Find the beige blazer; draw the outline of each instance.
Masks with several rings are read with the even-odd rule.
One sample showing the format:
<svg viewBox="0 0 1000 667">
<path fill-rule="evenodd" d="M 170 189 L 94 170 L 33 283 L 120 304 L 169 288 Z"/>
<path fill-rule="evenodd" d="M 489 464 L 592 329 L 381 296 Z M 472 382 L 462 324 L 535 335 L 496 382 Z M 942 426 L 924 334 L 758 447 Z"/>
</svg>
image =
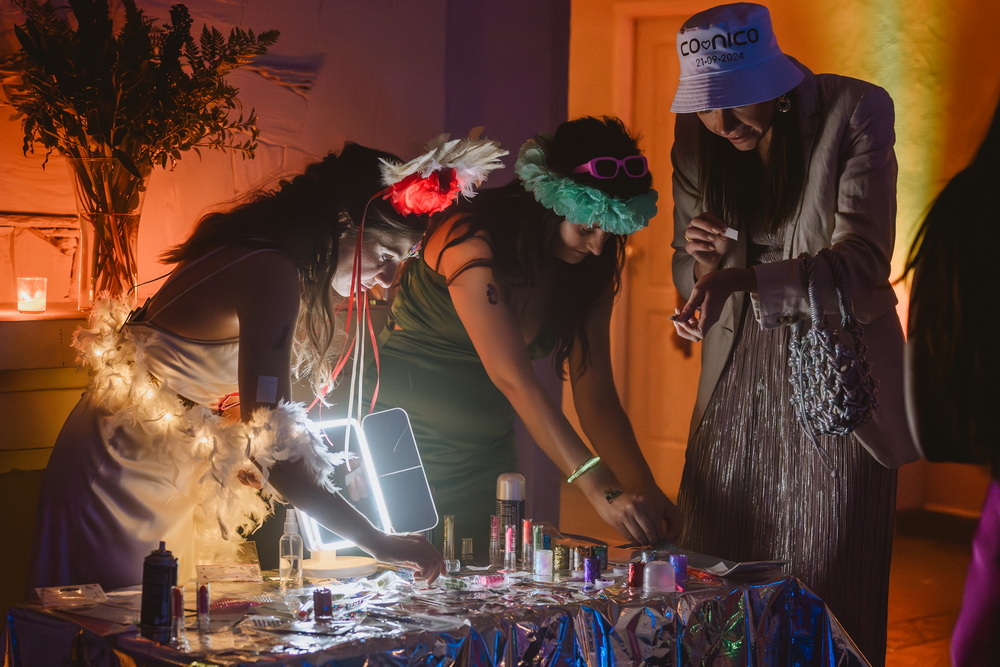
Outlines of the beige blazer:
<svg viewBox="0 0 1000 667">
<path fill-rule="evenodd" d="M 799 255 L 830 247 L 841 257 L 847 293 L 853 298 L 856 314 L 863 326 L 872 371 L 879 383 L 879 405 L 872 419 L 853 434 L 882 465 L 893 469 L 920 457 L 908 429 L 903 390 L 903 333 L 895 308 L 897 300 L 889 282 L 895 234 L 897 164 L 894 152 L 894 113 L 892 100 L 884 89 L 863 81 L 835 75 L 816 75 L 800 65 L 807 76 L 796 90 L 796 108 L 788 113 L 799 113 L 806 169 L 803 194 L 797 214 L 785 229 L 783 260 L 754 267 L 759 291 L 751 297 L 755 317 L 763 328 L 786 326 L 809 315 L 805 276 Z M 694 259 L 685 252 L 683 235 L 690 219 L 705 211 L 698 181 L 698 120 L 695 114 L 678 114 L 672 152 L 674 212 L 673 277 L 677 289 L 686 299 L 694 285 Z M 702 368 L 691 430 L 693 435 L 733 348 L 735 325 L 742 314 L 743 294 L 735 294 L 726 305 L 718 322 L 707 332 L 702 345 Z M 723 260 L 721 267 L 746 267 L 746 234 L 741 234 L 735 247 Z M 834 314 L 837 305 L 831 288 L 823 300 Z"/>
</svg>

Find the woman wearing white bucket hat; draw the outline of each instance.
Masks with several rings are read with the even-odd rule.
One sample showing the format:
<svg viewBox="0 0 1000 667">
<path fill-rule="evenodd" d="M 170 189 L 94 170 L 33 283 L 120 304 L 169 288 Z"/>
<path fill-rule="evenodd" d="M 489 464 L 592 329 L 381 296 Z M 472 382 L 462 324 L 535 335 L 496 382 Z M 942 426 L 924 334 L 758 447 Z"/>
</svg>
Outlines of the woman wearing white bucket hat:
<svg viewBox="0 0 1000 667">
<path fill-rule="evenodd" d="M 870 83 L 835 75 L 816 75 L 780 51 L 765 6 L 742 3 L 713 7 L 688 19 L 676 39 L 681 75 L 672 110 L 678 113 L 673 151 L 675 220 L 673 275 L 676 288 L 688 301 L 674 317 L 679 336 L 703 343 L 701 376 L 679 501 L 686 523 L 682 540 L 684 547 L 734 560 L 780 560 L 827 602 L 867 658 L 876 666 L 884 662 L 888 587 L 896 482 L 895 468 L 918 457 L 908 432 L 902 396 L 902 336 L 889 277 L 894 238 L 896 172 L 892 100 L 884 90 Z M 874 417 L 849 435 L 809 437 L 797 421 L 791 399 L 788 358 L 789 324 L 810 318 L 803 254 L 811 256 L 828 247 L 837 258 L 844 284 L 862 324 L 872 370 L 880 386 Z"/>
</svg>

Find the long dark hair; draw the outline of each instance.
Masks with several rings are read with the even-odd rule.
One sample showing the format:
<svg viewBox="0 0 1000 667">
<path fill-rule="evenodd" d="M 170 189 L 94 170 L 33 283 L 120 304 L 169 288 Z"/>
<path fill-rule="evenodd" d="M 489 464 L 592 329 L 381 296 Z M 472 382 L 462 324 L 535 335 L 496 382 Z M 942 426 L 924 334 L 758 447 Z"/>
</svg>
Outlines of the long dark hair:
<svg viewBox="0 0 1000 667">
<path fill-rule="evenodd" d="M 481 191 L 472 199 L 461 203 L 446 213 L 447 217 L 460 216 L 460 221 L 446 245 L 458 244 L 481 232 L 488 237 L 494 253 L 490 266 L 505 284 L 550 285 L 544 327 L 554 338 L 553 361 L 558 372 L 563 374 L 566 361 L 575 345 L 581 345 L 584 364 L 588 362 L 587 317 L 604 294 L 616 295 L 620 287 L 626 238 L 618 235 L 610 235 L 600 255 L 588 257 L 576 265 L 557 260 L 553 252 L 563 218 L 538 203 L 533 194 L 525 190 L 518 179 L 500 187 Z M 652 177 L 632 178 L 622 174 L 613 179 L 597 179 L 587 174 L 573 174 L 573 169 L 593 158 L 602 156 L 623 157 L 639 154 L 637 142 L 619 119 L 610 117 L 585 117 L 562 123 L 552 137 L 535 137 L 546 150 L 547 165 L 553 172 L 622 199 L 647 192 L 652 186 Z M 452 281 L 462 271 L 485 262 L 473 262 L 445 279 Z M 431 234 L 444 221 L 444 216 L 432 222 Z"/>
<path fill-rule="evenodd" d="M 288 180 L 281 180 L 275 188 L 257 190 L 226 210 L 211 212 L 201 218 L 187 240 L 164 253 L 163 261 L 173 263 L 196 259 L 219 247 L 241 245 L 275 248 L 290 257 L 297 266 L 300 278 L 300 311 L 296 334 L 294 372 L 311 377 L 314 389 L 319 389 L 330 379 L 331 361 L 343 343 L 334 313 L 339 300 L 331 288 L 339 257 L 339 243 L 343 232 L 365 220 L 365 235 L 378 232 L 409 236 L 416 243 L 426 227 L 426 217 L 402 216 L 387 202 L 375 196 L 383 187 L 379 160 L 402 162 L 395 155 L 349 142 L 341 150 L 307 166 L 304 172 Z"/>
<path fill-rule="evenodd" d="M 774 232 L 798 209 L 804 184 L 804 155 L 799 125 L 797 100 L 794 89 L 786 95 L 791 105 L 789 112 L 775 112 L 771 130 L 771 141 L 767 165 L 762 161 L 757 151 L 739 151 L 726 139 L 711 132 L 699 123 L 700 175 L 707 209 L 723 218 L 730 226 L 741 229 L 758 229 Z"/>
<path fill-rule="evenodd" d="M 1000 354 L 995 323 L 997 300 L 990 286 L 996 282 L 992 244 L 987 242 L 1000 228 L 1000 214 L 993 199 L 1000 166 L 1000 104 L 986 136 L 971 163 L 948 182 L 927 211 L 908 252 L 903 276 L 912 274 L 907 324 L 912 366 L 911 387 L 915 398 L 917 430 L 922 449 L 929 460 L 988 463 L 993 477 L 1000 480 L 1000 426 L 992 416 L 996 379 L 1000 371 Z"/>
</svg>

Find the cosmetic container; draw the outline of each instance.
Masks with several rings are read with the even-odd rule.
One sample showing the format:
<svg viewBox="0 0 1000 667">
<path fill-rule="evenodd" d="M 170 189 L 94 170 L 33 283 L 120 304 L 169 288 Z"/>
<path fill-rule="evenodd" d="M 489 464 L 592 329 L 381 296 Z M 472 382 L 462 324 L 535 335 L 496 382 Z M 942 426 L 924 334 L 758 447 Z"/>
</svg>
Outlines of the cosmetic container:
<svg viewBox="0 0 1000 667">
<path fill-rule="evenodd" d="M 495 574 L 477 575 L 473 577 L 474 584 L 483 588 L 494 588 L 505 587 L 510 584 L 510 579 L 506 574 L 500 573 Z"/>
<path fill-rule="evenodd" d="M 161 541 L 158 548 L 150 553 L 144 560 L 141 593 L 140 632 L 143 636 L 165 644 L 169 641 L 171 628 L 171 592 L 173 587 L 177 585 L 177 560 L 165 546 L 165 542 Z"/>
<path fill-rule="evenodd" d="M 279 539 L 279 583 L 282 589 L 294 589 L 303 587 L 303 571 L 302 566 L 304 555 L 303 541 L 299 533 L 294 509 L 288 508 L 285 518 L 283 532 Z"/>
<path fill-rule="evenodd" d="M 506 526 L 505 537 L 504 564 L 503 569 L 506 571 L 512 572 L 517 570 L 517 557 L 516 534 L 516 528 L 514 524 Z"/>
<path fill-rule="evenodd" d="M 182 586 L 173 586 L 171 590 L 171 629 L 170 638 L 171 646 L 178 648 L 184 648 L 186 644 L 186 640 L 184 618 L 184 590 Z"/>
<path fill-rule="evenodd" d="M 313 611 L 314 619 L 318 621 L 330 619 L 333 615 L 332 600 L 332 593 L 329 588 L 315 588 L 313 595 Z"/>
<path fill-rule="evenodd" d="M 474 564 L 474 546 L 472 537 L 463 537 L 461 541 L 461 551 L 460 560 L 462 564 L 466 566 Z"/>
<path fill-rule="evenodd" d="M 533 571 L 535 575 L 542 576 L 547 576 L 551 577 L 553 574 L 553 551 L 545 549 L 535 549 L 533 552 Z"/>
<path fill-rule="evenodd" d="M 455 519 L 454 515 L 445 515 L 443 518 L 443 538 L 442 553 L 443 557 L 446 561 L 451 560 L 455 560 L 455 529 L 454 525 Z"/>
<path fill-rule="evenodd" d="M 643 571 L 643 593 L 646 594 L 675 591 L 674 567 L 668 562 L 656 560 L 645 563 Z"/>
<path fill-rule="evenodd" d="M 500 526 L 505 527 L 509 525 L 514 525 L 516 530 L 524 517 L 525 491 L 526 486 L 524 476 L 518 473 L 503 473 L 497 477 L 496 492 L 496 513 Z"/>
<path fill-rule="evenodd" d="M 500 540 L 500 528 L 499 517 L 491 514 L 489 554 L 489 562 L 492 567 L 498 568 L 503 566 L 503 553 Z"/>
<path fill-rule="evenodd" d="M 532 520 L 529 518 L 523 518 L 521 525 L 521 557 L 522 569 L 529 572 L 533 570 L 534 560 L 533 554 L 534 550 L 534 542 L 532 530 Z"/>
<path fill-rule="evenodd" d="M 631 589 L 639 589 L 643 588 L 643 576 L 645 563 L 641 562 L 629 562 L 627 572 L 627 586 Z"/>
<path fill-rule="evenodd" d="M 687 581 L 688 567 L 688 559 L 686 554 L 671 554 L 669 559 L 671 564 L 674 569 L 675 583 L 677 590 L 683 591 Z"/>
<path fill-rule="evenodd" d="M 196 596 L 196 607 L 197 623 L 199 631 L 206 632 L 210 629 L 211 616 L 210 611 L 211 597 L 210 584 L 207 580 L 198 585 Z"/>
</svg>

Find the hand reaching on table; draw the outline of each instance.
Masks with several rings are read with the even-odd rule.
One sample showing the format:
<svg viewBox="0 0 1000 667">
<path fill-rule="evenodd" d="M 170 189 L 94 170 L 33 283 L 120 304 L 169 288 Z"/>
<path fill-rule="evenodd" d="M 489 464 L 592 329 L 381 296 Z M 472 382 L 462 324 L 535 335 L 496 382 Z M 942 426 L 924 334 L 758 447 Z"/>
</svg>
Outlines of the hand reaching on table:
<svg viewBox="0 0 1000 667">
<path fill-rule="evenodd" d="M 428 584 L 432 583 L 438 576 L 445 573 L 445 566 L 442 556 L 436 548 L 421 535 L 413 534 L 404 534 L 394 535 L 383 533 L 373 541 L 373 544 L 364 547 L 376 560 L 415 569 L 415 578 L 423 580 Z"/>
<path fill-rule="evenodd" d="M 633 543 L 643 545 L 654 545 L 666 540 L 674 539 L 678 535 L 680 527 L 679 515 L 675 504 L 657 487 L 638 492 L 626 491 L 605 468 L 583 476 L 576 483 L 602 519 Z"/>
</svg>

